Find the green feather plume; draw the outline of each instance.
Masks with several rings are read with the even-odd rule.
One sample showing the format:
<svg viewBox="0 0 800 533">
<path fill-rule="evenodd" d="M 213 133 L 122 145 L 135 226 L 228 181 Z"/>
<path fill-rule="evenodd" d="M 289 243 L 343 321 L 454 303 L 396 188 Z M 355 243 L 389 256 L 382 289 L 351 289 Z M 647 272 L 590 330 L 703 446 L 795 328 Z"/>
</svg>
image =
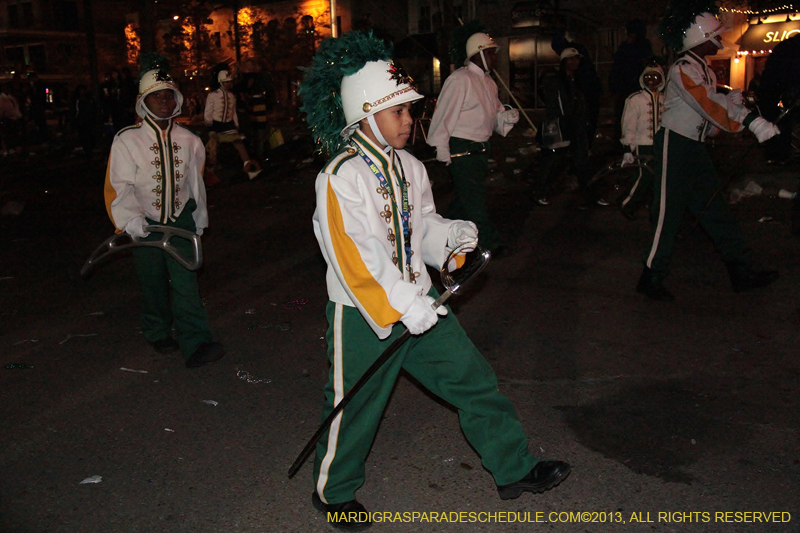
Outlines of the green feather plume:
<svg viewBox="0 0 800 533">
<path fill-rule="evenodd" d="M 345 141 L 339 134 L 346 124 L 341 98 L 341 83 L 344 76 L 355 74 L 368 62 L 391 59 L 393 48 L 391 44 L 373 36 L 372 32 L 351 31 L 338 38 L 328 38 L 321 43 L 312 61 L 311 67 L 300 69 L 304 71 L 304 78 L 300 84 L 298 93 L 303 102 L 300 111 L 306 114 L 306 120 L 319 147 L 320 152 L 334 153 L 344 147 Z"/>
<path fill-rule="evenodd" d="M 466 53 L 466 44 L 468 39 L 473 35 L 480 32 L 485 33 L 489 33 L 486 28 L 479 20 L 469 20 L 466 24 L 456 27 L 453 32 L 450 39 L 449 53 L 452 62 L 456 68 L 463 66 L 467 58 Z"/>
<path fill-rule="evenodd" d="M 686 34 L 686 31 L 700 14 L 707 12 L 718 15 L 719 9 L 713 0 L 673 0 L 668 4 L 664 17 L 659 24 L 658 30 L 665 44 L 677 52 L 683 48 L 683 40 Z"/>
<path fill-rule="evenodd" d="M 170 72 L 170 67 L 169 60 L 164 56 L 153 52 L 142 54 L 140 58 L 140 66 L 139 79 L 148 71 L 159 69 L 164 71 L 169 74 Z"/>
</svg>

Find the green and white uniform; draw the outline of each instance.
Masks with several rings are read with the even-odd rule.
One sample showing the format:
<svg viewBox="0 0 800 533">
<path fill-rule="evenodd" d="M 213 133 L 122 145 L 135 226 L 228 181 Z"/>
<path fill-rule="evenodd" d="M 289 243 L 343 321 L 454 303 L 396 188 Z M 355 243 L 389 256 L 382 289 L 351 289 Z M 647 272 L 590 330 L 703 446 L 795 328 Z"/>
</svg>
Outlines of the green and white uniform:
<svg viewBox="0 0 800 533">
<path fill-rule="evenodd" d="M 328 355 L 332 367 L 325 391 L 324 419 L 369 366 L 403 332 L 392 330 L 418 295 L 435 294 L 425 264 L 439 269 L 447 257 L 448 230 L 454 222 L 437 215 L 425 166 L 406 151 L 383 151 L 356 129 L 349 147 L 333 156 L 316 181 L 317 208 L 313 220 L 315 233 L 327 265 L 328 310 Z M 405 369 L 424 386 L 457 409 L 463 432 L 499 485 L 516 482 L 528 473 L 537 461 L 527 452 L 527 440 L 510 402 L 498 392 L 495 373 L 467 337 L 451 312 L 423 335 L 413 337 L 370 380 L 335 420 L 318 444 L 314 472 L 316 490 L 323 502 L 333 504 L 353 500 L 355 491 L 364 483 L 364 464 L 385 407 L 400 370 Z M 403 213 L 408 215 L 407 231 L 403 226 Z M 373 163 L 371 168 L 359 150 Z M 386 179 L 382 185 L 378 172 Z"/>
<path fill-rule="evenodd" d="M 670 69 L 665 93 L 665 110 L 662 116 L 662 128 L 655 136 L 656 161 L 653 202 L 651 215 L 654 226 L 652 241 L 644 256 L 644 265 L 661 278 L 667 275 L 675 238 L 686 210 L 696 216 L 726 262 L 747 263 L 745 246 L 740 227 L 720 194 L 715 194 L 720 185 L 716 170 L 704 143 L 706 137 L 720 130 L 732 132 L 742 131 L 754 117 L 747 108 L 734 102 L 725 95 L 716 93 L 716 77 L 704 59 L 689 51 L 679 58 Z"/>
<path fill-rule="evenodd" d="M 208 224 L 205 187 L 202 179 L 205 151 L 201 141 L 195 134 L 171 120 L 167 130 L 162 130 L 148 115 L 142 123 L 124 129 L 116 134 L 111 148 L 105 182 L 105 197 L 108 214 L 120 234 L 135 217 L 145 216 L 148 224 L 173 226 L 201 234 Z M 185 358 L 191 356 L 200 345 L 211 340 L 208 316 L 200 298 L 196 275 L 179 264 L 165 251 L 154 248 L 142 247 L 133 250 L 134 260 L 142 294 L 142 331 L 148 342 L 156 342 L 170 337 L 174 320 L 178 342 Z M 173 243 L 179 252 L 189 255 L 191 250 L 190 242 L 174 238 Z M 155 240 L 161 234 L 152 234 L 142 240 Z"/>
</svg>

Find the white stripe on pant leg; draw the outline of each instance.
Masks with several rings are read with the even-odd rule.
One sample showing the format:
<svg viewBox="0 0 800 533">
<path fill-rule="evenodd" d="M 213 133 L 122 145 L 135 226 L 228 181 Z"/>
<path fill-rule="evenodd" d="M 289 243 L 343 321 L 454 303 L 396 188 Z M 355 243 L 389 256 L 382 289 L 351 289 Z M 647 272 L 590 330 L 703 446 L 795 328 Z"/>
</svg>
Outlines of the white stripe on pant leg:
<svg viewBox="0 0 800 533">
<path fill-rule="evenodd" d="M 334 408 L 343 399 L 344 393 L 342 359 L 342 333 L 343 305 L 337 303 L 335 307 L 334 322 L 334 353 L 333 364 L 334 378 L 333 382 L 334 388 Z M 326 453 L 321 463 L 316 490 L 320 498 L 324 503 L 328 503 L 324 495 L 324 489 L 327 482 L 330 466 L 335 457 L 343 411 L 334 418 L 331 424 L 328 437 Z"/>
<path fill-rule="evenodd" d="M 668 152 L 669 136 L 670 130 L 665 129 L 664 140 L 664 144 L 662 154 L 662 167 L 660 195 L 659 214 L 658 220 L 653 240 L 652 247 L 646 262 L 646 267 L 651 269 L 653 259 L 657 251 L 663 227 L 666 204 L 666 188 L 668 161 Z"/>
</svg>

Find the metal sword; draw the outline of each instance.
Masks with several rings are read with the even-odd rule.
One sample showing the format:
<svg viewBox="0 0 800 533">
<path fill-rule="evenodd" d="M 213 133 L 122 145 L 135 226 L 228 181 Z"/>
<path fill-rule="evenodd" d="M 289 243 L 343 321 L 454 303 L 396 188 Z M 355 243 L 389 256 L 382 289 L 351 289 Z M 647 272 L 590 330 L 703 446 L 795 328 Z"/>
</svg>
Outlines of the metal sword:
<svg viewBox="0 0 800 533">
<path fill-rule="evenodd" d="M 449 155 L 451 159 L 466 156 L 475 155 L 486 152 L 486 148 L 479 149 L 463 152 Z M 435 158 L 423 160 L 422 159 L 421 163 L 435 162 L 439 160 Z"/>
</svg>

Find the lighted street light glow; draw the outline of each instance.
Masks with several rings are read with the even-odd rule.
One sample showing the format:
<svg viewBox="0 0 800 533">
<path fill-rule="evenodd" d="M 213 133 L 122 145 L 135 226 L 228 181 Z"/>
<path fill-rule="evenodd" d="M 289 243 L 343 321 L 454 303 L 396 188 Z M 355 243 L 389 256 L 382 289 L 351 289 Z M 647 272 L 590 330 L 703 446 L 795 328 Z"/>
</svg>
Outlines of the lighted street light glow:
<svg viewBox="0 0 800 533">
<path fill-rule="evenodd" d="M 174 20 L 178 20 L 179 18 L 179 16 L 178 15 L 174 15 L 173 18 Z"/>
</svg>

